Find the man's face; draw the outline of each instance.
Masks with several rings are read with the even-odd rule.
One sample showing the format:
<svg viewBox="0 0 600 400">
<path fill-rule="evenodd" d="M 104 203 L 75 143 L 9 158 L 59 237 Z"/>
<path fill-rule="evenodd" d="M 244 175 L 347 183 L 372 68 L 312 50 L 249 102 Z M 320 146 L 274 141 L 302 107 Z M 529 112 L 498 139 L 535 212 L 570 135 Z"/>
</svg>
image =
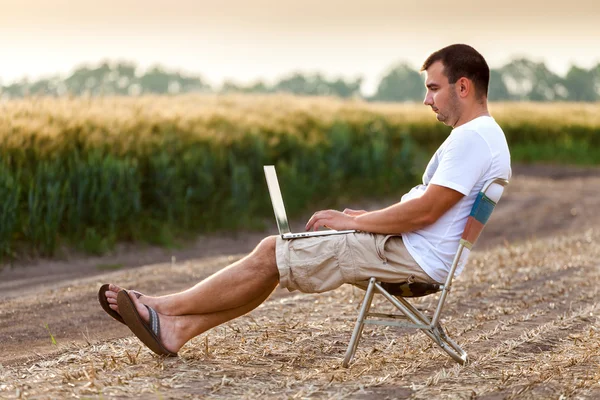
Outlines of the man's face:
<svg viewBox="0 0 600 400">
<path fill-rule="evenodd" d="M 455 90 L 455 84 L 450 84 L 447 77 L 444 73 L 444 67 L 441 61 L 437 61 L 430 66 L 426 71 L 426 79 L 425 83 L 427 90 L 424 102 L 425 105 L 430 106 L 435 113 L 438 120 L 449 126 L 455 126 L 460 116 L 461 110 L 459 98 Z"/>
</svg>

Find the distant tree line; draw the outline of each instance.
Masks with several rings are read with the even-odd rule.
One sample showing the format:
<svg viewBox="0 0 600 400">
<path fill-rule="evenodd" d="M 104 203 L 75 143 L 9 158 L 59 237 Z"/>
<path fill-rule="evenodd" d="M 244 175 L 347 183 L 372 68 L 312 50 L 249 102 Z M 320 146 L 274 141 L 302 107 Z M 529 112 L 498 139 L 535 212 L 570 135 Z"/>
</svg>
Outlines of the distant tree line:
<svg viewBox="0 0 600 400">
<path fill-rule="evenodd" d="M 43 79 L 32 82 L 26 79 L 13 83 L 7 86 L 0 86 L 1 97 L 15 98 L 36 95 L 59 96 L 68 95 L 77 96 L 128 95 L 180 93 L 209 90 L 209 86 L 200 77 L 187 75 L 177 72 L 170 72 L 157 65 L 142 74 L 137 73 L 138 67 L 133 63 L 124 62 L 116 63 L 104 62 L 97 67 L 84 66 L 78 67 L 71 75 L 64 79 L 57 76 Z"/>
<path fill-rule="evenodd" d="M 372 101 L 402 102 L 407 101 L 421 101 L 425 93 L 422 75 L 408 64 L 400 63 L 390 68 L 381 79 L 373 96 L 364 96 L 361 92 L 362 78 L 347 80 L 341 78 L 329 79 L 320 74 L 305 74 L 297 72 L 284 77 L 271 85 L 261 81 L 246 85 L 228 81 L 218 88 L 213 88 L 199 76 L 169 71 L 157 65 L 142 73 L 134 63 L 126 62 L 111 63 L 104 62 L 97 66 L 81 66 L 65 79 L 58 76 L 31 81 L 24 79 L 5 86 L 0 85 L 0 97 L 4 99 L 43 95 L 48 96 L 92 96 L 115 95 L 172 94 L 196 92 L 231 93 L 276 93 L 281 92 L 303 95 L 319 96 L 324 95 L 346 98 L 357 97 Z M 491 70 L 489 97 L 491 101 L 582 101 L 587 102 L 600 101 L 600 62 L 589 70 L 573 65 L 563 78 L 548 69 L 543 62 L 537 63 L 524 58 L 514 60 L 500 68 Z"/>
<path fill-rule="evenodd" d="M 491 101 L 578 101 L 589 102 L 600 101 L 600 63 L 588 70 L 573 65 L 564 77 L 560 76 L 549 70 L 543 62 L 537 63 L 524 58 L 514 60 L 498 69 L 491 69 L 488 96 Z M 382 101 L 414 101 L 423 99 L 425 92 L 422 76 L 407 64 L 399 64 L 390 69 L 381 80 L 375 93 L 369 100 Z"/>
</svg>

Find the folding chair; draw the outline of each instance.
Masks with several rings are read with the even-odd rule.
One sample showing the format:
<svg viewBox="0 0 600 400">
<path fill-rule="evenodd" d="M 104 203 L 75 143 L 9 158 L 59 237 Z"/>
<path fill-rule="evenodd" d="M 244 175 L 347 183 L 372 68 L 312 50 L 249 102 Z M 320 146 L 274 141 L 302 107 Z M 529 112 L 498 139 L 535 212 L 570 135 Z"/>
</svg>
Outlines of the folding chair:
<svg viewBox="0 0 600 400">
<path fill-rule="evenodd" d="M 378 282 L 375 277 L 370 278 L 353 333 L 342 366 L 347 367 L 353 358 L 365 324 L 371 324 L 420 329 L 457 362 L 461 364 L 467 363 L 467 353 L 447 335 L 440 322 L 440 318 L 446 298 L 451 288 L 453 277 L 462 255 L 466 251 L 470 251 L 477 240 L 502 194 L 505 186 L 509 184 L 507 179 L 495 178 L 486 182 L 475 201 L 458 246 L 451 268 L 444 284 L 433 284 L 414 282 L 392 283 Z M 441 292 L 437 306 L 431 319 L 420 311 L 405 299 L 409 297 L 420 297 L 435 293 Z M 403 314 L 385 314 L 369 312 L 373 298 L 375 293 L 380 293 Z M 396 321 L 400 319 L 412 322 Z"/>
</svg>

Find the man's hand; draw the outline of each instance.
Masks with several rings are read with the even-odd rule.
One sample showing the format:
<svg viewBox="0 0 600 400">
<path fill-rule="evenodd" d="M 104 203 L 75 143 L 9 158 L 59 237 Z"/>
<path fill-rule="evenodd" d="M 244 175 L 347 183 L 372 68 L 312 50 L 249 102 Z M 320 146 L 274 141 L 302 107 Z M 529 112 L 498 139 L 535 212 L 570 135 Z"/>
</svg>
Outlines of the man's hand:
<svg viewBox="0 0 600 400">
<path fill-rule="evenodd" d="M 306 225 L 306 230 L 308 231 L 312 230 L 316 231 L 321 227 L 326 227 L 330 229 L 339 230 L 355 229 L 355 215 L 351 215 L 345 211 L 344 213 L 334 210 L 323 210 L 315 213 L 309 220 Z M 359 211 L 349 210 L 353 212 L 361 212 Z"/>
</svg>

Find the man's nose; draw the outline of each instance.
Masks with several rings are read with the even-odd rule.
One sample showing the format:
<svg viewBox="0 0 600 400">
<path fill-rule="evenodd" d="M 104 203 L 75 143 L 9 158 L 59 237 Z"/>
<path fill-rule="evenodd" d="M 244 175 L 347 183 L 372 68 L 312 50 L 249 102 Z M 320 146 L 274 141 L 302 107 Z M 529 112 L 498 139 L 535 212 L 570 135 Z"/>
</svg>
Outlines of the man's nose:
<svg viewBox="0 0 600 400">
<path fill-rule="evenodd" d="M 428 95 L 426 95 L 423 102 L 424 105 L 429 106 L 433 105 L 433 103 L 432 96 Z"/>
</svg>

